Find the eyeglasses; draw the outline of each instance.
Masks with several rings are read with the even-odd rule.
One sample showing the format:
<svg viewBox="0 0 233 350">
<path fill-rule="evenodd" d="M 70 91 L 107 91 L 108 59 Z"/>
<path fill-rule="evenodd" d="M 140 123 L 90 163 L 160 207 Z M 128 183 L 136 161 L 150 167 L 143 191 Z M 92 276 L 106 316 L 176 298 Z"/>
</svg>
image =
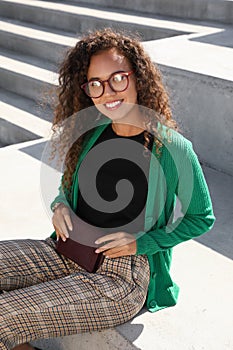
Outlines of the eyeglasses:
<svg viewBox="0 0 233 350">
<path fill-rule="evenodd" d="M 104 93 L 105 89 L 105 83 L 107 82 L 112 90 L 115 92 L 121 92 L 125 91 L 128 87 L 129 83 L 129 77 L 133 72 L 134 71 L 125 72 L 119 71 L 111 74 L 111 75 L 107 80 L 93 79 L 81 85 L 81 87 L 89 97 L 93 98 L 97 98 L 101 97 Z"/>
</svg>

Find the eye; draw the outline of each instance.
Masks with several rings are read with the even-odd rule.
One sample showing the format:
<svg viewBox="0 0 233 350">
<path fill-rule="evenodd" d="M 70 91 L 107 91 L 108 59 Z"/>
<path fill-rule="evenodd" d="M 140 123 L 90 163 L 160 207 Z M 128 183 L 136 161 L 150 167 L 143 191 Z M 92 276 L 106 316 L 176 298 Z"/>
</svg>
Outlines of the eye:
<svg viewBox="0 0 233 350">
<path fill-rule="evenodd" d="M 91 81 L 87 84 L 89 84 L 89 87 L 94 87 L 92 88 L 96 87 L 100 87 L 101 86 L 101 82 L 97 80 L 92 80 L 94 81 Z"/>
<path fill-rule="evenodd" d="M 114 75 L 112 79 L 114 81 L 112 82 L 118 83 L 122 82 L 125 78 L 126 79 L 125 75 L 123 74 L 117 73 L 119 74 Z"/>
</svg>

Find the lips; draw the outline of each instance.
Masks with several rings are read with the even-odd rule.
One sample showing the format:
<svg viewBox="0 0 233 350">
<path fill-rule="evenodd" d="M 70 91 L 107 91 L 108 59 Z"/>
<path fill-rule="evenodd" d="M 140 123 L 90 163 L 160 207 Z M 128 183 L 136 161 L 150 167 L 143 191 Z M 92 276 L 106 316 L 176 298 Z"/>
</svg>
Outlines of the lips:
<svg viewBox="0 0 233 350">
<path fill-rule="evenodd" d="M 105 107 L 109 110 L 114 110 L 116 109 L 122 104 L 123 100 L 115 100 L 117 101 L 113 101 L 105 103 Z"/>
</svg>

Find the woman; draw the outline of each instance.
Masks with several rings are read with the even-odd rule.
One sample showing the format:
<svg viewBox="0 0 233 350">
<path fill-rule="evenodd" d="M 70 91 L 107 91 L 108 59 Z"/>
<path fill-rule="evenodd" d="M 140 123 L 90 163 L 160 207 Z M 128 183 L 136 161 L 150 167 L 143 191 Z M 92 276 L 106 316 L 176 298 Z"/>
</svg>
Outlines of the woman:
<svg viewBox="0 0 233 350">
<path fill-rule="evenodd" d="M 0 260 L 0 290 L 9 292 L 0 295 L 1 335 L 0 349 L 33 349 L 29 342 L 35 339 L 60 336 L 113 327 L 129 320 L 138 313 L 145 303 L 151 312 L 177 304 L 178 288 L 170 277 L 171 251 L 175 245 L 209 231 L 214 223 L 214 218 L 210 196 L 200 165 L 189 141 L 178 133 L 176 123 L 172 118 L 167 95 L 158 69 L 151 61 L 138 40 L 105 28 L 90 34 L 78 42 L 75 47 L 69 50 L 60 69 L 58 93 L 59 98 L 53 123 L 54 133 L 59 132 L 53 143 L 53 157 L 57 150 L 61 159 L 68 142 L 79 129 L 80 135 L 65 155 L 64 173 L 59 194 L 52 203 L 54 232 L 46 241 L 34 241 L 30 240 L 1 242 L 0 253 L 5 258 Z M 76 263 L 56 251 L 57 239 L 66 241 L 73 228 L 71 210 L 92 225 L 107 229 L 105 234 L 97 240 L 98 247 L 95 253 L 103 253 L 104 261 L 95 273 L 88 272 Z M 95 123 L 91 126 L 81 124 L 80 111 L 89 111 L 90 107 L 93 113 L 90 118 Z M 94 179 L 103 202 L 97 200 L 90 203 L 94 190 L 89 194 L 89 186 Z M 183 217 L 173 220 L 176 196 L 181 201 Z M 124 178 L 129 179 L 124 188 L 122 181 L 118 193 L 124 197 L 115 207 L 110 205 L 117 199 L 116 185 Z M 102 161 L 101 173 L 92 173 L 92 163 L 96 159 Z M 63 124 L 75 113 L 77 118 L 69 124 Z M 82 166 L 93 152 L 92 161 Z M 122 156 L 124 149 L 127 157 Z M 110 158 L 104 158 L 107 152 Z M 130 191 L 129 181 L 133 186 Z"/>
</svg>

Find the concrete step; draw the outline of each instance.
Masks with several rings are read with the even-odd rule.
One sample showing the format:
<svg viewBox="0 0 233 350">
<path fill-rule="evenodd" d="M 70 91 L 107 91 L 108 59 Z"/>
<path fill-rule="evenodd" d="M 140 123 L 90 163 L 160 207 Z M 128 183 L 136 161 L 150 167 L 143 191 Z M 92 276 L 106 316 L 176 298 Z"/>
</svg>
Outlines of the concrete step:
<svg viewBox="0 0 233 350">
<path fill-rule="evenodd" d="M 72 0 L 72 2 L 78 4 L 76 5 L 91 6 L 106 7 L 119 10 L 135 11 L 151 15 L 158 15 L 175 17 L 177 18 L 202 20 L 207 21 L 215 21 L 227 24 L 233 24 L 233 1 L 213 0 L 175 0 L 146 0 L 148 1 L 141 0 L 131 1 L 99 0 Z M 71 1 L 67 0 L 66 3 L 70 3 Z"/>
<path fill-rule="evenodd" d="M 1 219 L 1 239 L 18 238 L 46 238 L 53 230 L 50 213 L 41 196 L 41 157 L 51 123 L 52 115 L 51 111 L 44 112 L 35 102 L 41 98 L 41 93 L 56 84 L 56 62 L 53 58 L 53 51 L 58 58 L 65 47 L 71 45 L 74 36 L 88 29 L 109 25 L 141 32 L 145 46 L 154 61 L 159 64 L 172 97 L 174 116 L 185 124 L 187 136 L 193 141 L 196 150 L 207 164 L 233 174 L 232 147 L 232 103 L 233 99 L 232 74 L 232 50 L 219 49 L 220 35 L 227 33 L 225 42 L 231 47 L 230 28 L 214 25 L 177 21 L 132 14 L 89 8 L 75 4 L 30 0 L 3 0 L 0 4 L 2 42 L 0 80 L 0 86 L 6 90 L 0 90 L 1 109 L 0 132 L 0 141 L 10 137 L 22 143 L 0 148 L 2 167 L 0 186 L 4 202 L 0 203 Z M 233 344 L 230 313 L 226 312 L 232 304 L 232 286 L 222 273 L 232 275 L 232 265 L 227 257 L 232 258 L 232 251 L 223 242 L 230 242 L 229 216 L 231 218 L 232 178 L 209 168 L 207 179 L 210 184 L 214 183 L 212 190 L 214 202 L 218 201 L 215 212 L 219 219 L 211 241 L 207 237 L 202 242 L 212 249 L 207 248 L 196 242 L 190 242 L 178 249 L 174 267 L 175 276 L 182 288 L 181 300 L 177 307 L 165 310 L 153 315 L 144 310 L 133 320 L 115 329 L 102 332 L 38 341 L 37 345 L 47 349 L 65 350 L 78 348 L 83 349 L 139 349 L 152 350 L 155 346 L 159 350 L 186 350 L 191 346 L 196 349 L 213 350 L 230 350 Z M 222 304 L 216 303 L 221 294 L 223 284 L 227 293 Z M 191 256 L 193 263 L 188 270 L 182 262 L 190 260 Z M 215 244 L 224 230 L 225 236 L 222 244 Z M 135 12 L 141 0 L 136 0 L 133 6 Z M 144 5 L 145 13 L 152 0 L 148 0 Z M 21 210 L 12 210 L 12 203 Z M 115 6 L 129 4 L 119 1 Z M 200 283 L 200 269 L 204 278 Z M 187 331 L 187 319 L 191 325 Z M 63 34 L 57 28 L 68 32 Z M 107 6 L 114 3 L 109 0 Z M 226 320 L 223 326 L 221 319 Z"/>
<path fill-rule="evenodd" d="M 1 66 L 0 69 L 0 87 L 25 97 L 38 101 L 43 100 L 45 96 L 52 88 L 54 84 L 57 84 L 57 74 L 52 71 L 54 67 L 53 65 L 41 60 L 36 59 L 36 58 L 5 50 L 1 50 L 0 61 Z"/>
<path fill-rule="evenodd" d="M 175 41 L 171 38 L 144 43 L 145 48 L 150 54 L 154 62 L 158 63 L 163 74 L 164 80 L 170 95 L 174 118 L 179 121 L 182 133 L 193 142 L 194 149 L 198 154 L 201 161 L 205 164 L 213 168 L 224 172 L 233 176 L 233 160 L 232 145 L 233 123 L 232 111 L 233 109 L 233 72 L 232 68 L 233 56 L 233 49 L 201 42 L 201 35 L 196 33 L 191 35 L 177 37 Z"/>
<path fill-rule="evenodd" d="M 74 33 L 78 28 L 74 23 L 85 23 L 89 27 L 99 25 L 95 21 L 95 14 L 102 25 L 106 26 L 106 18 L 112 18 L 110 11 L 94 11 L 90 12 L 90 9 L 71 6 L 67 6 L 60 4 L 54 4 L 50 2 L 43 3 L 39 1 L 11 1 L 1 1 L 0 13 L 3 16 L 0 21 L 0 28 L 1 34 L 0 41 L 1 51 L 0 86 L 8 91 L 8 100 L 13 97 L 13 101 L 24 101 L 28 98 L 39 101 L 43 98 L 44 94 L 51 89 L 56 82 L 56 76 L 52 72 L 57 69 L 57 64 L 67 47 L 75 44 L 78 38 Z M 0 123 L 1 127 L 1 145 L 31 140 L 44 135 L 38 127 L 36 133 L 27 121 L 33 120 L 33 114 L 24 111 L 21 113 L 13 108 L 10 102 L 3 102 L 6 98 L 6 92 L 1 94 L 3 115 Z M 155 21 L 149 26 L 144 26 L 144 21 L 140 18 L 141 28 L 145 28 L 146 34 L 143 36 L 148 39 L 165 37 L 184 32 L 163 24 L 162 22 Z M 132 16 L 126 26 L 135 26 L 138 22 L 138 18 Z M 119 14 L 115 14 L 115 22 L 119 21 L 121 25 L 126 18 Z M 70 30 L 73 34 L 56 29 L 57 27 Z M 17 111 L 18 118 L 14 118 Z"/>
<path fill-rule="evenodd" d="M 0 89 L 0 142 L 1 146 L 4 146 L 27 141 L 49 136 L 51 127 L 52 114 L 48 107 L 44 108 L 40 106 L 35 104 L 35 102 L 27 98 L 23 98 L 6 90 Z"/>
<path fill-rule="evenodd" d="M 165 26 L 159 27 L 155 20 L 136 15 L 127 14 L 106 10 L 108 9 L 93 9 L 86 7 L 77 6 L 77 4 L 67 4 L 56 2 L 29 0 L 1 0 L 0 16 L 8 18 L 15 19 L 26 22 L 66 31 L 74 33 L 83 33 L 93 29 L 109 26 L 115 28 L 129 30 L 133 32 L 137 32 L 141 35 L 143 40 L 154 40 L 176 35 L 185 34 L 185 30 L 176 30 L 175 28 L 163 27 Z"/>
<path fill-rule="evenodd" d="M 52 28 L 53 35 L 61 35 L 57 37 L 48 35 L 48 39 L 58 56 L 61 46 L 67 46 L 66 37 L 59 34 L 55 28 L 81 33 L 88 28 L 90 29 L 108 25 L 111 17 L 111 25 L 130 29 L 135 28 L 143 34 L 145 47 L 154 62 L 158 63 L 163 73 L 171 98 L 174 117 L 180 122 L 185 135 L 194 143 L 195 149 L 203 163 L 216 169 L 233 175 L 233 162 L 231 149 L 233 129 L 232 118 L 233 84 L 232 66 L 233 56 L 233 44 L 232 27 L 224 25 L 198 22 L 172 20 L 125 13 L 83 7 L 68 3 L 26 0 L 2 0 L 0 10 L 1 16 L 9 17 L 7 21 L 13 26 L 4 29 L 5 36 L 18 30 L 20 38 L 22 34 L 22 27 L 25 23 L 16 23 L 12 19 L 33 23 L 26 26 L 27 37 L 34 47 L 39 44 L 41 49 L 33 50 L 29 53 L 36 56 L 39 50 L 43 58 L 32 58 L 25 54 L 15 53 L 2 49 L 2 67 L 0 71 L 0 86 L 13 92 L 37 100 L 41 99 L 44 92 L 51 88 L 56 82 L 57 76 L 52 73 L 56 70 L 56 64 L 48 61 L 44 56 L 47 43 L 45 39 L 47 27 Z M 51 61 L 52 51 L 48 51 L 48 56 Z M 221 43 L 221 39 L 224 35 L 224 47 Z M 217 151 L 213 144 L 213 139 L 217 145 Z M 18 48 L 10 43 L 15 51 Z M 38 23 L 44 27 L 39 28 Z"/>
<path fill-rule="evenodd" d="M 232 231 L 232 200 L 233 194 L 232 177 L 205 167 L 203 168 L 210 188 L 217 220 L 212 230 L 199 239 L 202 244 L 192 240 L 183 244 L 176 246 L 173 253 L 172 276 L 182 289 L 177 306 L 159 311 L 153 314 L 148 312 L 144 309 L 132 320 L 114 329 L 71 336 L 37 341 L 36 345 L 42 349 L 53 350 L 100 350 L 127 350 L 131 349 L 152 350 L 232 350 L 233 346 L 232 320 L 233 294 L 232 276 L 233 272 Z M 41 158 L 46 140 L 42 139 L 5 147 L 0 149 L 1 164 L 0 183 L 0 191 L 2 200 L 0 202 L 0 239 L 46 239 L 53 231 L 50 214 L 41 194 Z M 56 192 L 56 185 L 53 180 L 48 179 Z"/>
<path fill-rule="evenodd" d="M 3 89 L 0 89 L 0 96 L 1 102 L 5 104 L 10 105 L 18 110 L 21 110 L 26 113 L 30 113 L 38 119 L 40 119 L 44 120 L 49 123 L 51 123 L 53 118 L 53 110 L 47 105 L 42 103 L 38 103 L 31 99 L 23 97 Z"/>
<path fill-rule="evenodd" d="M 169 41 L 166 46 L 163 41 L 146 42 L 145 44 L 153 60 L 159 64 L 164 76 L 171 98 L 174 116 L 180 123 L 182 130 L 187 137 L 193 142 L 195 149 L 203 163 L 211 167 L 229 174 L 233 175 L 233 164 L 231 148 L 232 144 L 232 135 L 233 131 L 232 118 L 233 85 L 231 74 L 231 66 L 233 51 L 229 49 L 218 50 L 212 49 L 213 55 L 207 54 L 207 59 L 203 60 L 205 48 L 203 44 L 192 42 L 186 37 L 180 38 L 173 42 Z M 5 68 L 0 70 L 0 85 L 9 90 L 24 96 L 38 100 L 43 97 L 46 90 L 50 89 L 53 84 L 51 77 L 52 72 L 46 71 L 50 78 L 45 81 L 41 81 L 41 68 L 37 80 L 34 73 L 30 76 L 28 76 L 28 64 L 19 63 L 8 59 Z M 27 68 L 22 72 L 16 70 L 19 65 Z M 9 68 L 9 63 L 12 67 L 12 61 L 14 69 Z M 213 145 L 213 141 L 217 146 L 217 150 Z M 222 60 L 218 59 L 222 56 Z"/>
<path fill-rule="evenodd" d="M 31 24 L 24 23 L 19 21 L 7 19 L 5 18 L 0 18 L 0 47 L 4 48 L 8 50 L 14 51 L 28 55 L 32 55 L 37 57 L 42 58 L 55 63 L 59 63 L 61 57 L 63 57 L 67 47 L 72 46 L 77 42 L 77 37 L 70 33 L 66 33 L 54 30 L 52 28 L 48 28 Z"/>
</svg>

